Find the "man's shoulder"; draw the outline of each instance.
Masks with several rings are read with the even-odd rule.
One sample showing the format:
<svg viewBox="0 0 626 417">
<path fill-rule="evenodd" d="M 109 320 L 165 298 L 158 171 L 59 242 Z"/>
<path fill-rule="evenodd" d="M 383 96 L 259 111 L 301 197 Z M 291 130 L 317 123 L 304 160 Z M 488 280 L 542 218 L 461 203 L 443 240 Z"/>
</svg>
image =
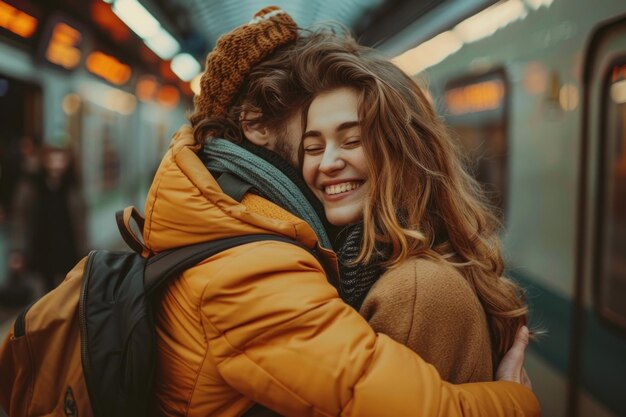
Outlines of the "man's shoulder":
<svg viewBox="0 0 626 417">
<path fill-rule="evenodd" d="M 252 192 L 248 192 L 244 196 L 241 202 L 247 209 L 248 211 L 267 217 L 278 220 L 289 222 L 295 224 L 296 224 L 304 221 L 276 204 L 265 198 Z"/>
</svg>

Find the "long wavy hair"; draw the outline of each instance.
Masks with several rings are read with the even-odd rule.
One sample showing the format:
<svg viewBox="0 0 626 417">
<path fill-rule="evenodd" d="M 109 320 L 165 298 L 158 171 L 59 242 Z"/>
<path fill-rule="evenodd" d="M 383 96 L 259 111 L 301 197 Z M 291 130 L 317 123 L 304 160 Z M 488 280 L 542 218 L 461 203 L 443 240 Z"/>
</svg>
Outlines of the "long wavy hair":
<svg viewBox="0 0 626 417">
<path fill-rule="evenodd" d="M 364 230 L 363 241 L 357 263 L 365 263 L 371 260 L 381 243 L 392 251 L 385 265 L 392 268 L 410 257 L 431 257 L 450 263 L 460 272 L 476 293 L 486 313 L 491 333 L 495 364 L 512 345 L 517 329 L 526 324 L 528 311 L 521 288 L 503 275 L 504 268 L 499 239 L 500 224 L 477 181 L 467 172 L 459 150 L 422 90 L 414 81 L 396 66 L 371 48 L 360 46 L 349 36 L 321 32 L 312 36 L 318 38 L 300 49 L 294 61 L 294 73 L 308 97 L 303 116 L 303 125 L 311 101 L 319 94 L 343 87 L 353 88 L 358 95 L 362 145 L 368 161 L 369 194 L 365 203 L 363 216 Z"/>
</svg>

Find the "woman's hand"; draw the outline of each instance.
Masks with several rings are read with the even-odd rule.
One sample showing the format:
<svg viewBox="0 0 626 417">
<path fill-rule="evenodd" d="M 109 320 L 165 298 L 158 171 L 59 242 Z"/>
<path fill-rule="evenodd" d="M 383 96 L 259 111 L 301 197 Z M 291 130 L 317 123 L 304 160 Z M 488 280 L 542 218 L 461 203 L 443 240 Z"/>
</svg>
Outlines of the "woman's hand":
<svg viewBox="0 0 626 417">
<path fill-rule="evenodd" d="M 503 358 L 496 371 L 496 380 L 512 381 L 522 384 L 532 390 L 532 384 L 523 366 L 525 355 L 525 351 L 528 345 L 529 337 L 529 331 L 526 326 L 522 326 L 518 331 L 516 335 L 515 340 L 512 346 Z"/>
</svg>

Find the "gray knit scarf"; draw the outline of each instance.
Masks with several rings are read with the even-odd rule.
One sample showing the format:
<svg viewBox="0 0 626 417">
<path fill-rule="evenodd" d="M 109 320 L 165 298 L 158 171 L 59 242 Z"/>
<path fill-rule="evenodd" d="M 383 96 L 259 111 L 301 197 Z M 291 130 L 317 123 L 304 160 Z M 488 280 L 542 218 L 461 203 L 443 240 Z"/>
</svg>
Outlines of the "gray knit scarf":
<svg viewBox="0 0 626 417">
<path fill-rule="evenodd" d="M 204 152 L 208 157 L 206 165 L 211 172 L 220 173 L 227 172 L 236 176 L 251 185 L 264 197 L 305 221 L 313 228 L 322 247 L 331 248 L 330 240 L 318 215 L 302 192 L 287 175 L 283 174 L 280 170 L 271 163 L 238 145 L 224 139 L 215 138 L 208 141 L 204 148 Z"/>
</svg>

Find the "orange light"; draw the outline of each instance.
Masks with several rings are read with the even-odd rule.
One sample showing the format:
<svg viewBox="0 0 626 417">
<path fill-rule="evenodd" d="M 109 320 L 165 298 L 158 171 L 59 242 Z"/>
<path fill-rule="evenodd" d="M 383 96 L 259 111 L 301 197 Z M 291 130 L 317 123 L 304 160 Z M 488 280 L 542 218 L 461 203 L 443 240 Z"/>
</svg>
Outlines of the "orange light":
<svg viewBox="0 0 626 417">
<path fill-rule="evenodd" d="M 483 111 L 496 109 L 502 105 L 504 94 L 504 86 L 501 80 L 491 80 L 470 85 L 451 89 L 445 93 L 445 100 L 448 110 L 453 114 L 459 115 L 467 113 Z"/>
<path fill-rule="evenodd" d="M 132 73 L 131 68 L 127 65 L 122 63 L 112 56 L 103 53 L 99 51 L 93 51 L 87 58 L 86 66 L 89 71 L 96 75 L 97 75 L 114 84 L 119 85 L 126 83 L 130 78 Z"/>
<path fill-rule="evenodd" d="M 177 88 L 170 86 L 166 85 L 160 89 L 158 99 L 159 103 L 167 107 L 175 107 L 178 103 L 180 98 L 180 94 Z"/>
<path fill-rule="evenodd" d="M 31 16 L 24 13 L 21 13 L 19 17 L 14 20 L 13 25 L 14 32 L 20 36 L 24 38 L 30 38 L 34 33 L 37 26 L 37 19 Z"/>
<path fill-rule="evenodd" d="M 110 34 L 112 38 L 119 42 L 127 41 L 131 37 L 130 30 L 117 16 L 111 9 L 111 5 L 101 1 L 92 2 L 91 11 L 91 16 L 94 22 L 104 29 Z"/>
<path fill-rule="evenodd" d="M 615 82 L 621 80 L 626 79 L 626 64 L 622 64 L 624 65 L 618 65 L 614 67 L 613 67 L 612 71 L 611 82 Z"/>
<path fill-rule="evenodd" d="M 37 27 L 38 22 L 36 18 L 0 0 L 0 27 L 4 28 L 17 35 L 24 38 L 30 38 L 34 33 Z"/>
<path fill-rule="evenodd" d="M 57 23 L 53 29 L 52 34 L 46 53 L 46 57 L 50 62 L 68 69 L 72 69 L 79 65 L 81 55 L 79 46 L 82 36 L 80 32 L 65 23 Z"/>
<path fill-rule="evenodd" d="M 155 77 L 147 75 L 148 76 L 142 76 L 137 83 L 136 90 L 136 95 L 140 100 L 145 102 L 153 100 L 155 97 L 158 87 Z"/>
</svg>

